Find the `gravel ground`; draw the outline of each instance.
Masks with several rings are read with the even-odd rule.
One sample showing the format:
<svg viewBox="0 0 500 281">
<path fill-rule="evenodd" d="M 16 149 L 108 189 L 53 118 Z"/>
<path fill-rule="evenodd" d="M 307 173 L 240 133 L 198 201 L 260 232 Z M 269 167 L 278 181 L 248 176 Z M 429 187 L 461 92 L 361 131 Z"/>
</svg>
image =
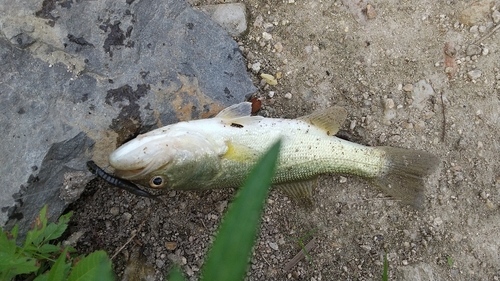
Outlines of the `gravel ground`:
<svg viewBox="0 0 500 281">
<path fill-rule="evenodd" d="M 349 116 L 343 127 L 344 133 L 357 142 L 367 145 L 385 145 L 426 150 L 440 156 L 442 163 L 439 172 L 428 178 L 424 209 L 417 211 L 393 201 L 359 178 L 346 175 L 323 175 L 318 182 L 314 210 L 302 209 L 278 191 L 273 191 L 268 201 L 247 280 L 381 280 L 383 257 L 387 253 L 390 280 L 500 280 L 500 215 L 499 211 L 500 183 L 500 31 L 491 34 L 500 23 L 500 1 L 328 1 L 306 0 L 266 1 L 244 0 L 249 13 L 249 32 L 237 39 L 247 60 L 248 69 L 259 88 L 256 97 L 262 99 L 262 116 L 293 118 L 333 105 L 341 105 L 348 110 Z M 128 280 L 160 280 L 173 262 L 180 263 L 190 280 L 196 280 L 207 249 L 234 190 L 219 190 L 199 192 L 169 192 L 162 203 L 132 196 L 96 180 L 90 183 L 83 197 L 72 208 L 75 212 L 70 229 L 74 235 L 82 234 L 76 246 L 82 252 L 105 248 L 113 257 L 114 267 L 119 277 Z M 314 248 L 309 252 L 311 261 L 303 260 L 286 272 L 284 267 L 300 250 L 300 242 L 305 244 L 313 239 Z M 277 77 L 278 84 L 272 87 L 259 77 L 263 72 Z M 220 3 L 216 1 L 193 0 L 192 5 Z M 142 273 L 133 276 L 132 268 Z"/>
</svg>

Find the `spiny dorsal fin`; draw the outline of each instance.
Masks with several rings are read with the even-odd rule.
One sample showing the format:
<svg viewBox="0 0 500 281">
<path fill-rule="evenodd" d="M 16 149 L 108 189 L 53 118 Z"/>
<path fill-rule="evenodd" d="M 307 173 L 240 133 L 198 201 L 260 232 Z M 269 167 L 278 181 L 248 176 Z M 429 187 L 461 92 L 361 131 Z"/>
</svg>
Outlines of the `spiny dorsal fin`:
<svg viewBox="0 0 500 281">
<path fill-rule="evenodd" d="M 315 111 L 308 115 L 302 117 L 296 118 L 298 119 L 320 128 L 326 131 L 328 135 L 335 135 L 339 130 L 341 126 L 347 117 L 347 112 L 343 107 L 335 106 L 328 108 L 324 109 Z"/>
<path fill-rule="evenodd" d="M 228 107 L 224 109 L 216 115 L 217 118 L 226 119 L 233 119 L 241 117 L 250 116 L 251 114 L 252 107 L 250 102 L 243 102 L 241 103 L 235 104 Z"/>
<path fill-rule="evenodd" d="M 249 125 L 264 118 L 260 116 L 251 116 L 252 106 L 251 102 L 243 102 L 228 107 L 224 109 L 215 116 L 215 118 L 219 118 L 223 120 L 225 124 L 230 125 L 234 125 L 237 127 L 244 127 L 245 125 Z"/>
<path fill-rule="evenodd" d="M 317 179 L 317 177 L 312 179 L 281 184 L 276 185 L 274 186 L 280 189 L 291 198 L 296 201 L 305 206 L 310 207 L 313 205 L 313 192 L 315 188 Z"/>
</svg>

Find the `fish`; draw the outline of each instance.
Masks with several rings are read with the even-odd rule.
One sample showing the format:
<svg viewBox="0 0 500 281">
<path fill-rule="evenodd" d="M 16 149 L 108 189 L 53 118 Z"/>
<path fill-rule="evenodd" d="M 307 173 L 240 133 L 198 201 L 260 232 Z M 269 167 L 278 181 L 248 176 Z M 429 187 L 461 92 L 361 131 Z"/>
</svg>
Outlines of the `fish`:
<svg viewBox="0 0 500 281">
<path fill-rule="evenodd" d="M 110 184 L 117 187 L 127 191 L 135 195 L 149 198 L 154 200 L 159 201 L 158 195 L 154 195 L 144 190 L 141 190 L 139 187 L 132 183 L 123 179 L 117 178 L 107 173 L 94 162 L 95 161 L 89 160 L 86 164 L 89 171 L 93 174 L 98 176 L 103 179 Z"/>
<path fill-rule="evenodd" d="M 405 204 L 420 208 L 424 200 L 425 186 L 424 179 L 436 171 L 440 163 L 439 158 L 426 151 L 384 146 L 366 146 L 335 137 L 347 117 L 347 112 L 343 107 L 335 106 L 314 111 L 310 114 L 296 119 L 268 118 L 251 115 L 252 105 L 248 102 L 243 102 L 224 109 L 213 118 L 180 122 L 162 127 L 140 135 L 119 147 L 109 155 L 109 163 L 115 172 L 115 176 L 153 189 L 198 190 L 240 187 L 257 160 L 280 138 L 282 143 L 272 184 L 283 191 L 286 195 L 300 202 L 311 203 L 318 176 L 322 174 L 348 174 L 360 176 L 381 189 L 384 193 Z"/>
</svg>

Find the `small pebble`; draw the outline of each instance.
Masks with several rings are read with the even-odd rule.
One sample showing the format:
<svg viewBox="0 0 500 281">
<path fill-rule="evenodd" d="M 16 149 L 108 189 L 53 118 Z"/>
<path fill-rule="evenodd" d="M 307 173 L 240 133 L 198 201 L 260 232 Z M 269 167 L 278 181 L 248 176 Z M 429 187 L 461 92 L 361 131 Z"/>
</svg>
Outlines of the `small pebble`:
<svg viewBox="0 0 500 281">
<path fill-rule="evenodd" d="M 279 249 L 278 246 L 279 245 L 273 242 L 269 242 L 268 245 L 269 243 L 269 247 L 276 251 Z"/>
<path fill-rule="evenodd" d="M 412 95 L 413 102 L 411 106 L 412 107 L 420 109 L 420 110 L 424 108 L 425 106 L 426 101 L 430 98 L 430 96 L 434 95 L 434 91 L 431 85 L 424 80 L 419 80 L 415 85 L 413 90 Z"/>
<path fill-rule="evenodd" d="M 252 65 L 252 70 L 254 73 L 258 73 L 260 71 L 261 67 L 261 66 L 260 62 L 258 62 L 253 64 Z"/>
<path fill-rule="evenodd" d="M 471 71 L 470 70 L 467 74 L 470 79 L 475 80 L 482 76 L 482 71 L 477 69 Z"/>
<path fill-rule="evenodd" d="M 262 34 L 262 38 L 266 41 L 268 41 L 272 39 L 272 35 L 270 33 L 264 32 Z"/>
<path fill-rule="evenodd" d="M 433 222 L 434 225 L 439 226 L 443 223 L 443 221 L 440 217 L 436 217 Z"/>
<path fill-rule="evenodd" d="M 279 42 L 274 45 L 274 49 L 279 53 L 281 53 L 283 50 L 283 45 Z"/>
<path fill-rule="evenodd" d="M 384 106 L 386 109 L 390 109 L 394 108 L 395 104 L 393 99 L 388 98 L 388 100 L 387 98 L 384 102 Z"/>
<path fill-rule="evenodd" d="M 292 98 L 292 94 L 291 93 L 287 93 L 283 96 L 287 99 L 291 99 Z"/>
<path fill-rule="evenodd" d="M 472 44 L 468 46 L 466 52 L 467 56 L 480 55 L 482 51 L 481 47 L 473 44 Z"/>
<path fill-rule="evenodd" d="M 110 213 L 115 216 L 119 214 L 119 208 L 117 207 L 113 207 L 110 209 Z"/>
<path fill-rule="evenodd" d="M 481 191 L 480 195 L 481 199 L 485 200 L 488 199 L 489 195 L 490 194 L 487 194 L 484 190 L 482 191 Z"/>
<path fill-rule="evenodd" d="M 255 20 L 253 24 L 254 27 L 257 28 L 258 28 L 262 27 L 263 23 L 263 19 L 262 15 L 258 15 Z"/>
<path fill-rule="evenodd" d="M 406 92 L 412 92 L 413 90 L 413 84 L 407 84 L 403 86 L 402 90 Z"/>
<path fill-rule="evenodd" d="M 177 247 L 177 243 L 175 242 L 165 242 L 165 245 L 166 249 L 172 251 L 176 249 Z"/>
<path fill-rule="evenodd" d="M 128 223 L 132 217 L 132 215 L 130 213 L 126 212 L 124 213 L 122 214 L 124 215 L 122 215 L 126 222 L 128 225 Z"/>
<path fill-rule="evenodd" d="M 492 13 L 492 18 L 494 23 L 499 23 L 500 21 L 500 11 L 496 10 Z"/>
<path fill-rule="evenodd" d="M 372 5 L 368 4 L 367 3 L 366 10 L 366 15 L 368 19 L 374 19 L 376 17 L 377 13 L 375 9 Z"/>
<path fill-rule="evenodd" d="M 275 92 L 273 91 L 269 91 L 268 93 L 268 97 L 271 98 L 273 98 L 275 94 Z"/>
</svg>

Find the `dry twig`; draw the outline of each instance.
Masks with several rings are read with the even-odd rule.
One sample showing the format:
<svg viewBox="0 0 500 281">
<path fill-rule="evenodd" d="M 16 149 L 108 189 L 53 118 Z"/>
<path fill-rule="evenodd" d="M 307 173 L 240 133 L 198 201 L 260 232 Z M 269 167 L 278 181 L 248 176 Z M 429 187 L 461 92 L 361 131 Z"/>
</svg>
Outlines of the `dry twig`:
<svg viewBox="0 0 500 281">
<path fill-rule="evenodd" d="M 286 264 L 284 268 L 284 271 L 287 272 L 292 268 L 301 260 L 307 255 L 305 254 L 309 252 L 316 246 L 315 243 L 316 238 L 313 238 L 312 240 L 305 245 L 304 249 L 301 249 L 299 253 Z"/>
</svg>

